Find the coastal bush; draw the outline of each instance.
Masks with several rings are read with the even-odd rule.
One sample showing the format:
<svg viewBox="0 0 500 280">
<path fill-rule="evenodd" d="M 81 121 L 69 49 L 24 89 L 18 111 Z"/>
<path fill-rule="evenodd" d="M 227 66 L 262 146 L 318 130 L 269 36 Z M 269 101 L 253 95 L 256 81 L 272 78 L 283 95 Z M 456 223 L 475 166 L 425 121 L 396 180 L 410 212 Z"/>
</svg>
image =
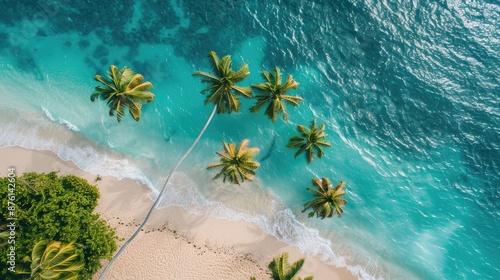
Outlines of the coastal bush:
<svg viewBox="0 0 500 280">
<path fill-rule="evenodd" d="M 0 187 L 1 207 L 0 225 L 16 225 L 7 229 L 15 238 L 6 246 L 0 247 L 0 279 L 27 279 L 26 275 L 14 274 L 7 269 L 12 266 L 8 262 L 8 253 L 14 250 L 16 267 L 20 267 L 23 263 L 23 259 L 29 259 L 35 244 L 42 240 L 49 240 L 75 244 L 75 251 L 83 258 L 84 268 L 80 271 L 78 279 L 91 279 L 93 274 L 101 267 L 100 260 L 104 258 L 109 259 L 117 248 L 115 231 L 97 214 L 92 213 L 100 196 L 98 189 L 83 179 L 73 175 L 59 176 L 55 171 L 48 174 L 27 173 L 15 179 L 15 188 L 12 192 L 12 178 L 0 178 Z M 8 202 L 15 202 L 13 208 Z M 9 200 L 13 193 L 14 201 Z M 11 246 L 16 249 L 11 251 Z"/>
</svg>

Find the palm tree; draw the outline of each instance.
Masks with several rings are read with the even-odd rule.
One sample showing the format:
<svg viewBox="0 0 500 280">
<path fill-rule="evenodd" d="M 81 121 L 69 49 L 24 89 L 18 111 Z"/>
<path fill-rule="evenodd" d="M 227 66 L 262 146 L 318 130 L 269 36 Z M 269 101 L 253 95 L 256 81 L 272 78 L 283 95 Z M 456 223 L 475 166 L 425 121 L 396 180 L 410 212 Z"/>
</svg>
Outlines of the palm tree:
<svg viewBox="0 0 500 280">
<path fill-rule="evenodd" d="M 301 269 L 304 263 L 304 259 L 301 259 L 290 265 L 288 261 L 288 252 L 284 252 L 278 257 L 273 259 L 272 263 L 269 263 L 268 267 L 271 271 L 272 275 L 271 278 L 274 280 L 303 280 L 297 275 Z M 303 279 L 306 280 L 312 280 L 314 276 L 309 276 Z"/>
<path fill-rule="evenodd" d="M 204 133 L 216 112 L 221 113 L 234 111 L 238 112 L 240 104 L 238 97 L 234 94 L 240 93 L 247 97 L 251 97 L 251 89 L 243 87 L 235 86 L 235 83 L 240 82 L 249 75 L 248 66 L 245 64 L 235 72 L 231 67 L 232 61 L 229 55 L 224 56 L 220 62 L 215 52 L 211 51 L 208 56 L 212 58 L 212 62 L 216 75 L 204 72 L 196 71 L 193 75 L 202 77 L 202 82 L 211 84 L 201 92 L 210 92 L 204 104 L 215 103 L 214 109 L 197 137 L 192 144 L 170 172 L 158 196 L 148 212 L 144 220 L 133 234 L 122 246 L 108 264 L 101 274 L 99 280 L 103 280 L 107 272 L 116 260 L 125 249 L 134 239 L 148 221 L 152 213 L 159 203 L 169 181 L 172 175 L 177 169 L 183 161 L 190 153 Z"/>
<path fill-rule="evenodd" d="M 124 67 L 120 70 L 112 64 L 108 73 L 109 79 L 103 77 L 99 75 L 95 75 L 94 78 L 96 81 L 101 82 L 104 86 L 98 85 L 95 87 L 95 91 L 90 98 L 92 102 L 99 98 L 106 101 L 110 109 L 109 115 L 113 117 L 116 111 L 118 123 L 122 118 L 125 114 L 125 108 L 128 108 L 131 115 L 136 121 L 140 121 L 142 103 L 148 103 L 153 101 L 155 95 L 148 91 L 154 86 L 149 82 L 143 82 L 143 76 L 139 74 L 135 74 L 130 68 Z"/>
<path fill-rule="evenodd" d="M 283 113 L 283 119 L 288 121 L 288 115 L 285 108 L 285 103 L 288 103 L 296 107 L 303 99 L 298 96 L 294 96 L 286 95 L 286 92 L 292 89 L 297 89 L 299 84 L 295 81 L 291 75 L 288 75 L 287 81 L 283 84 L 280 69 L 277 67 L 270 72 L 262 71 L 262 77 L 267 81 L 263 83 L 251 85 L 251 87 L 263 93 L 263 94 L 256 96 L 257 102 L 249 111 L 256 113 L 266 104 L 268 104 L 265 114 L 274 122 L 278 119 L 278 114 Z"/>
<path fill-rule="evenodd" d="M 326 178 L 322 178 L 321 181 L 316 178 L 312 179 L 312 184 L 318 189 L 311 188 L 307 188 L 307 190 L 312 192 L 316 199 L 309 202 L 304 205 L 306 207 L 301 211 L 303 212 L 312 207 L 312 211 L 308 214 L 308 217 L 313 217 L 316 213 L 316 217 L 320 217 L 322 219 L 326 218 L 324 217 L 330 218 L 336 213 L 340 218 L 344 211 L 342 207 L 348 202 L 341 197 L 345 194 L 344 188 L 346 183 L 341 181 L 335 188 L 331 188 L 331 182 Z"/>
<path fill-rule="evenodd" d="M 237 95 L 242 95 L 248 98 L 252 98 L 251 89 L 252 88 L 236 86 L 235 84 L 248 77 L 250 73 L 247 64 L 245 64 L 236 71 L 232 70 L 232 64 L 231 55 L 226 55 L 220 60 L 215 52 L 211 51 L 208 56 L 212 58 L 211 63 L 215 74 L 205 72 L 197 71 L 192 76 L 200 76 L 203 83 L 210 84 L 201 93 L 209 92 L 204 104 L 214 103 L 217 108 L 217 113 L 223 113 L 227 110 L 230 114 L 233 111 L 239 112 L 240 108 L 240 101 Z"/>
<path fill-rule="evenodd" d="M 222 141 L 225 152 L 216 152 L 220 158 L 220 163 L 208 165 L 207 169 L 220 168 L 222 169 L 213 177 L 214 181 L 223 175 L 223 182 L 229 181 L 229 182 L 241 185 L 244 180 L 253 181 L 255 173 L 254 171 L 259 167 L 259 163 L 253 160 L 253 156 L 259 152 L 259 148 L 247 148 L 249 140 L 245 139 L 237 146 L 233 143 L 228 144 L 224 141 Z"/>
<path fill-rule="evenodd" d="M 321 147 L 331 147 L 330 142 L 325 140 L 327 135 L 324 133 L 325 127 L 322 123 L 319 128 L 315 126 L 317 121 L 313 120 L 312 124 L 307 128 L 302 125 L 297 125 L 297 130 L 300 132 L 301 136 L 294 136 L 290 138 L 287 147 L 292 148 L 299 148 L 298 152 L 295 154 L 295 158 L 303 152 L 307 150 L 306 157 L 309 164 L 313 161 L 315 151 L 318 158 L 322 158 L 324 153 Z"/>
<path fill-rule="evenodd" d="M 55 279 L 74 280 L 78 279 L 78 272 L 85 267 L 79 256 L 73 243 L 63 243 L 56 241 L 42 240 L 37 243 L 32 250 L 31 257 L 27 256 L 22 260 L 26 262 L 31 262 L 29 271 L 22 267 L 15 273 L 22 274 L 26 274 L 30 275 L 30 279 L 34 279 L 38 280 L 45 279 Z"/>
</svg>

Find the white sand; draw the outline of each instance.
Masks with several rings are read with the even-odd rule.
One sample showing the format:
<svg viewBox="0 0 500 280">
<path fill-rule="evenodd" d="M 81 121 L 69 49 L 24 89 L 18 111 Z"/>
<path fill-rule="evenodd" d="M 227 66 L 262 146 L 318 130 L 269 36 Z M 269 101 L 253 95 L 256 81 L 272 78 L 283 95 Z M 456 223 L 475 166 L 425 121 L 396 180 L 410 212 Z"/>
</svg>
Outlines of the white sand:
<svg viewBox="0 0 500 280">
<path fill-rule="evenodd" d="M 270 279 L 267 266 L 270 261 L 284 251 L 289 252 L 289 260 L 293 262 L 300 258 L 305 258 L 295 247 L 291 247 L 260 230 L 256 225 L 241 221 L 230 221 L 207 216 L 190 214 L 180 207 L 170 207 L 162 209 L 157 209 L 144 229 L 128 247 L 116 262 L 106 279 L 201 279 L 248 280 L 252 274 L 258 279 Z M 127 239 L 142 221 L 152 202 L 148 197 L 149 189 L 131 180 L 118 180 L 112 177 L 104 177 L 96 183 L 102 194 L 96 211 L 116 229 L 119 237 Z M 53 152 L 28 150 L 18 147 L 0 148 L 0 176 L 6 176 L 8 167 L 14 167 L 18 175 L 28 171 L 43 172 L 60 171 L 60 175 L 72 174 L 85 178 L 92 184 L 97 176 L 78 169 L 72 162 L 62 161 Z M 307 258 L 300 275 L 304 277 L 312 274 L 316 280 L 357 279 L 346 269 L 327 265 L 317 258 Z"/>
</svg>

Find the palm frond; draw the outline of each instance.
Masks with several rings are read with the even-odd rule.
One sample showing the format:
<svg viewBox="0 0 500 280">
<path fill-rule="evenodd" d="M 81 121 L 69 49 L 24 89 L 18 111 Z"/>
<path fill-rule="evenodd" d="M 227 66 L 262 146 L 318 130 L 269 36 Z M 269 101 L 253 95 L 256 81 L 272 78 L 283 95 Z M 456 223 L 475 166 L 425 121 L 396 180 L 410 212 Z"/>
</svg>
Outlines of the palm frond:
<svg viewBox="0 0 500 280">
<path fill-rule="evenodd" d="M 135 74 L 127 85 L 126 88 L 127 91 L 129 91 L 136 87 L 137 86 L 142 83 L 143 79 L 143 76 L 139 74 Z M 152 85 L 151 86 L 152 88 Z"/>
<path fill-rule="evenodd" d="M 294 96 L 282 95 L 281 98 L 282 99 L 286 101 L 296 107 L 299 106 L 299 102 L 303 101 L 303 99 L 302 98 L 298 96 Z"/>
<path fill-rule="evenodd" d="M 281 255 L 273 259 L 268 265 L 268 267 L 271 272 L 271 278 L 274 280 L 297 280 L 302 278 L 297 276 L 301 269 L 305 261 L 304 259 L 300 259 L 291 265 L 288 260 L 288 253 L 284 251 Z M 305 279 L 312 279 L 312 276 L 310 276 Z"/>
<path fill-rule="evenodd" d="M 143 82 L 145 83 L 141 83 L 133 85 L 129 84 L 129 86 L 127 86 L 127 92 L 143 92 L 148 93 L 147 96 L 151 95 L 152 94 L 148 91 L 154 86 L 149 82 Z M 154 98 L 154 95 L 153 96 Z"/>
<path fill-rule="evenodd" d="M 243 95 L 244 97 L 251 98 L 253 97 L 252 94 L 251 88 L 247 87 L 232 86 L 231 88 L 237 92 Z"/>
<path fill-rule="evenodd" d="M 194 76 L 201 76 L 202 78 L 202 82 L 207 83 L 215 82 L 218 83 L 220 79 L 214 76 L 209 73 L 200 71 L 197 71 L 192 74 Z"/>
<path fill-rule="evenodd" d="M 271 96 L 267 95 L 258 95 L 260 96 L 256 96 L 257 102 L 254 106 L 250 108 L 250 111 L 253 113 L 255 113 L 259 111 L 264 105 L 268 103 L 271 98 Z"/>
<path fill-rule="evenodd" d="M 22 274 L 30 274 L 32 279 L 77 279 L 78 276 L 78 272 L 84 268 L 84 264 L 76 250 L 74 243 L 63 243 L 56 241 L 42 240 L 37 243 L 32 250 L 31 259 L 30 271 L 28 271 L 26 265 L 16 272 Z"/>
<path fill-rule="evenodd" d="M 249 68 L 247 64 L 243 64 L 233 75 L 233 80 L 235 83 L 239 82 L 243 80 L 250 75 Z"/>
<path fill-rule="evenodd" d="M 210 51 L 208 56 L 212 58 L 210 61 L 210 62 L 212 65 L 213 72 L 214 71 L 218 71 L 219 67 L 219 58 L 215 52 L 214 51 Z"/>
<path fill-rule="evenodd" d="M 295 90 L 298 88 L 299 84 L 299 83 L 296 82 L 291 75 L 288 75 L 287 80 L 285 83 L 286 84 L 283 84 L 281 89 L 283 93 L 287 92 L 287 91 L 292 89 Z"/>
</svg>

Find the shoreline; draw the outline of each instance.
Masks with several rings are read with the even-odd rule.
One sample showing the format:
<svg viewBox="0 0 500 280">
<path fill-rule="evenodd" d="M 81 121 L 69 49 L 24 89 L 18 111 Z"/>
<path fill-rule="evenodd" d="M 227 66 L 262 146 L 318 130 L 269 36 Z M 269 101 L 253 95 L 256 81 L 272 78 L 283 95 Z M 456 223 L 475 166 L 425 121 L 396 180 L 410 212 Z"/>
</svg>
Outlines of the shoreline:
<svg viewBox="0 0 500 280">
<path fill-rule="evenodd" d="M 258 279 L 269 279 L 267 266 L 270 261 L 284 251 L 288 251 L 290 263 L 302 258 L 306 259 L 300 274 L 302 277 L 313 275 L 315 280 L 356 279 L 346 267 L 339 268 L 326 264 L 317 257 L 308 258 L 295 247 L 288 245 L 265 233 L 254 224 L 243 221 L 230 221 L 206 215 L 191 214 L 179 206 L 170 206 L 165 208 L 156 209 L 148 223 L 115 263 L 105 279 L 249 279 L 254 276 Z M 127 239 L 142 221 L 153 202 L 149 199 L 150 189 L 145 185 L 130 179 L 119 180 L 110 176 L 102 176 L 102 180 L 94 182 L 96 175 L 81 170 L 72 161 L 64 161 L 51 151 L 30 150 L 15 146 L 0 148 L 0 156 L 2 160 L 0 175 L 5 177 L 8 167 L 14 167 L 18 175 L 27 172 L 44 172 L 59 171 L 60 175 L 72 174 L 86 179 L 92 184 L 97 185 L 101 193 L 98 206 L 95 211 L 115 229 L 120 239 Z M 125 240 L 121 240 L 116 243 L 120 247 Z M 97 280 L 100 271 L 92 278 Z"/>
</svg>

